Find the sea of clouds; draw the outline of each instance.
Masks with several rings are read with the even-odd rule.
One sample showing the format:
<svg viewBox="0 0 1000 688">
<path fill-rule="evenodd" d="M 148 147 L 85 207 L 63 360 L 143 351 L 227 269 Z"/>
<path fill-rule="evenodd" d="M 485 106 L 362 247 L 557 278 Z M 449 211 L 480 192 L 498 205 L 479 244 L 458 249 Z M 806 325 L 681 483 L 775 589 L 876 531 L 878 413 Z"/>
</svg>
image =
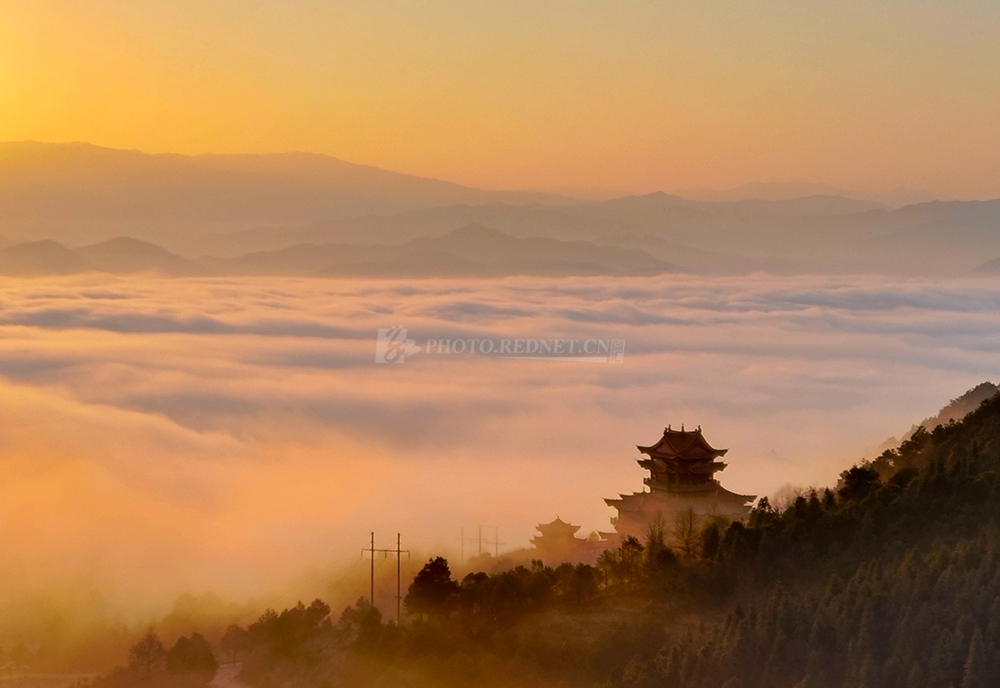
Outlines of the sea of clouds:
<svg viewBox="0 0 1000 688">
<path fill-rule="evenodd" d="M 373 529 L 387 545 L 399 533 L 420 554 L 458 551 L 460 529 L 497 528 L 506 548 L 526 546 L 534 525 L 559 516 L 591 530 L 610 528 L 603 498 L 643 488 L 634 445 L 655 443 L 666 424 L 702 427 L 710 443 L 730 449 L 722 483 L 738 493 L 772 494 L 786 485 L 829 485 L 844 468 L 984 379 L 997 379 L 1000 366 L 1000 279 L 904 280 L 879 277 L 697 277 L 591 278 L 409 281 L 257 278 L 171 279 L 92 276 L 4 282 L 0 303 L 0 536 L 7 566 L 1 585 L 81 573 L 135 594 L 212 588 L 247 596 L 307 568 L 357 557 Z M 623 363 L 592 363 L 419 353 L 396 366 L 375 363 L 376 331 L 398 324 L 416 340 L 452 338 L 624 339 Z"/>
</svg>

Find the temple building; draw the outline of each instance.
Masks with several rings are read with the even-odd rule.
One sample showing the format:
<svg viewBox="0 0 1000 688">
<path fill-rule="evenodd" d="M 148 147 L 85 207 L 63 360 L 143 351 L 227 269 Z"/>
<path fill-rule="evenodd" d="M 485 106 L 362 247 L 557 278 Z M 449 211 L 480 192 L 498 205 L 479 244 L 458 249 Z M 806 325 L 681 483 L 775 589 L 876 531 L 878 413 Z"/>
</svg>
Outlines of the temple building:
<svg viewBox="0 0 1000 688">
<path fill-rule="evenodd" d="M 586 539 L 575 536 L 581 527 L 564 522 L 557 516 L 555 520 L 546 524 L 539 524 L 536 528 L 541 534 L 530 539 L 537 557 L 547 564 L 554 565 L 564 562 L 594 561 L 608 543 L 600 539 L 596 532 Z"/>
<path fill-rule="evenodd" d="M 651 446 L 638 446 L 639 451 L 646 457 L 638 460 L 640 466 L 650 472 L 644 481 L 649 490 L 620 496 L 616 499 L 605 499 L 606 504 L 618 510 L 618 516 L 611 519 L 616 533 L 601 533 L 609 540 L 631 535 L 644 539 L 650 524 L 659 519 L 669 532 L 679 515 L 690 510 L 698 517 L 721 516 L 731 520 L 739 520 L 749 513 L 751 503 L 757 496 L 736 494 L 723 488 L 713 474 L 726 468 L 727 463 L 717 460 L 727 453 L 728 449 L 715 449 L 704 439 L 700 426 L 695 431 L 674 430 L 668 425 L 661 439 Z"/>
</svg>

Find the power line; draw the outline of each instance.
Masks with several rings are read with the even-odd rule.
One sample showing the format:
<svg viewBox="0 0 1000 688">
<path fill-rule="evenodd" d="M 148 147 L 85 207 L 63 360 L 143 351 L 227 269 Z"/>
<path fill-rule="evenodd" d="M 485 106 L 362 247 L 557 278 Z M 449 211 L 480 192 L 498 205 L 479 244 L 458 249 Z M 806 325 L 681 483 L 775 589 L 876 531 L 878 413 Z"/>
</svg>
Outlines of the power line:
<svg viewBox="0 0 1000 688">
<path fill-rule="evenodd" d="M 380 549 L 375 548 L 374 532 L 371 532 L 370 548 L 362 549 L 362 556 L 368 552 L 371 558 L 370 591 L 370 604 L 375 609 L 374 598 L 374 591 L 375 587 L 374 578 L 374 573 L 375 567 L 374 562 L 376 553 L 384 553 L 386 557 L 390 554 L 395 554 L 397 561 L 397 627 L 401 622 L 401 554 L 405 553 L 409 556 L 409 550 L 401 550 L 401 535 L 397 532 L 397 547 L 394 549 Z"/>
<path fill-rule="evenodd" d="M 466 538 L 464 534 L 464 527 L 462 527 L 460 533 L 461 551 L 460 556 L 460 560 L 463 566 L 466 560 L 465 553 L 465 542 L 476 542 L 480 543 L 480 555 L 481 553 L 481 528 L 480 531 L 480 538 Z"/>
<path fill-rule="evenodd" d="M 499 541 L 498 527 L 494 527 L 494 539 L 492 542 L 486 541 L 486 545 L 493 545 L 495 549 L 494 554 L 494 558 L 499 558 L 499 546 L 507 543 Z"/>
<path fill-rule="evenodd" d="M 498 528 L 494 526 L 494 537 L 493 541 L 483 539 L 483 527 L 478 527 L 477 537 L 473 538 L 466 538 L 464 534 L 464 528 L 461 529 L 460 541 L 461 543 L 461 563 L 465 564 L 466 560 L 465 553 L 465 542 L 473 542 L 477 544 L 478 556 L 481 557 L 483 553 L 483 545 L 494 547 L 494 556 L 499 557 L 499 545 L 506 545 L 506 543 L 499 541 Z"/>
</svg>

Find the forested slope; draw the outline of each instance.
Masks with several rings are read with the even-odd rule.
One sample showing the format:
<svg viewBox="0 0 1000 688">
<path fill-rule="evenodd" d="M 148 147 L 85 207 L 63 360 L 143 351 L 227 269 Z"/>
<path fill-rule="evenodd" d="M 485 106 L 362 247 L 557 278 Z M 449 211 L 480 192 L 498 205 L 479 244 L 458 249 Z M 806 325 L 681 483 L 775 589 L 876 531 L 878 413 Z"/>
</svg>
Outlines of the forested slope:
<svg viewBox="0 0 1000 688">
<path fill-rule="evenodd" d="M 678 547 L 679 534 L 669 524 L 653 525 L 644 543 L 631 538 L 601 557 L 596 566 L 535 564 L 493 574 L 477 573 L 455 581 L 444 558 L 431 559 L 411 584 L 405 602 L 409 618 L 400 628 L 362 600 L 336 616 L 320 600 L 279 613 L 269 611 L 247 629 L 232 626 L 218 644 L 220 654 L 245 661 L 242 679 L 258 688 L 356 686 L 674 686 L 679 688 L 796 687 L 976 688 L 992 684 L 1000 667 L 1000 402 L 997 395 L 959 422 L 916 433 L 897 449 L 844 471 L 836 487 L 802 494 L 780 513 L 762 499 L 745 524 L 710 521 Z M 127 685 L 128 671 L 103 681 L 110 688 Z"/>
</svg>

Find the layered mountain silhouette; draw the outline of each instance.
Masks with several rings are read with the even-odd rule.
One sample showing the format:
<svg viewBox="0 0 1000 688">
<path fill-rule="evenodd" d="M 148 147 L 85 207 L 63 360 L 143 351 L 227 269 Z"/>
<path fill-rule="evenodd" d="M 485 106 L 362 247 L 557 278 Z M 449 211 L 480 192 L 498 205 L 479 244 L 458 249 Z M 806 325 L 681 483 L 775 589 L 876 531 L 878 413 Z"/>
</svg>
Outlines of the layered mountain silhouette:
<svg viewBox="0 0 1000 688">
<path fill-rule="evenodd" d="M 923 420 L 920 424 L 926 431 L 931 432 L 938 426 L 960 421 L 967 415 L 978 408 L 985 401 L 993 397 L 1000 391 L 1000 387 L 989 381 L 985 381 L 950 402 L 945 406 L 934 416 Z M 912 435 L 912 432 L 903 439 Z"/>
<path fill-rule="evenodd" d="M 69 248 L 52 240 L 22 243 L 0 249 L 0 274 L 19 276 L 63 275 L 94 271 L 122 274 L 146 272 L 177 276 L 212 274 L 399 277 L 432 277 L 441 276 L 492 277 L 512 275 L 644 275 L 676 271 L 680 268 L 636 249 L 598 246 L 586 241 L 565 241 L 543 238 L 517 238 L 481 226 L 471 225 L 440 237 L 415 239 L 400 245 L 300 244 L 274 251 L 252 253 L 233 258 L 208 257 L 195 260 L 185 259 L 149 242 L 123 237 L 77 248 Z"/>
<path fill-rule="evenodd" d="M 13 228 L 11 234 L 28 239 L 27 232 L 48 232 L 43 238 L 79 241 L 109 238 L 98 233 L 126 234 L 145 239 L 182 234 L 188 237 L 211 230 L 267 224 L 281 225 L 371 214 L 397 213 L 415 209 L 461 203 L 513 202 L 562 202 L 559 196 L 534 192 L 486 191 L 352 163 L 328 156 L 305 153 L 189 156 L 109 149 L 84 143 L 62 144 L 21 142 L 0 144 L 0 229 Z"/>
<path fill-rule="evenodd" d="M 121 274 L 152 272 L 180 276 L 203 274 L 205 270 L 193 261 L 187 260 L 151 243 L 128 237 L 118 237 L 106 241 L 77 248 L 69 248 L 53 240 L 20 243 L 0 249 L 0 274 L 18 276 L 62 275 L 93 271 Z"/>
<path fill-rule="evenodd" d="M 399 246 L 375 246 L 332 244 L 295 246 L 273 252 L 261 252 L 215 263 L 226 271 L 277 274 L 348 274 L 390 276 L 494 276 L 524 274 L 545 275 L 626 275 L 651 274 L 676 271 L 681 268 L 636 249 L 601 247 L 587 241 L 564 241 L 546 238 L 518 238 L 477 225 L 470 225 L 439 237 L 414 239 Z"/>
<path fill-rule="evenodd" d="M 356 246 L 396 246 L 431 237 L 459 243 L 463 236 L 449 234 L 468 225 L 488 226 L 513 238 L 588 242 L 603 249 L 639 250 L 666 264 L 681 264 L 696 272 L 874 272 L 921 275 L 969 273 L 991 256 L 1000 256 L 1000 201 L 927 201 L 897 208 L 870 198 L 844 196 L 831 187 L 812 185 L 752 185 L 711 200 L 694 200 L 665 192 L 595 201 L 529 191 L 489 191 L 393 172 L 308 153 L 261 155 L 153 155 L 80 144 L 27 143 L 0 144 L 0 234 L 17 243 L 54 239 L 65 246 L 94 244 L 119 236 L 133 237 L 189 259 L 206 254 L 239 261 L 226 268 L 240 269 L 252 262 L 247 253 L 295 252 L 303 244 L 340 246 L 329 264 L 370 263 L 366 250 Z M 463 249 L 456 243 L 442 265 L 441 248 L 409 247 L 410 258 L 452 272 L 459 267 Z M 74 271 L 74 259 L 50 245 L 19 248 L 24 266 L 34 260 Z M 767 197 L 721 200 L 751 192 Z M 542 269 L 546 247 L 536 246 L 543 254 L 532 269 Z M 999 262 L 981 266 L 984 272 L 1000 269 Z M 588 259 L 574 265 L 611 265 Z M 611 263 L 629 254 L 613 253 Z M 183 270 L 176 262 L 170 272 Z"/>
<path fill-rule="evenodd" d="M 722 226 L 772 226 L 778 222 L 831 215 L 846 216 L 882 207 L 872 203 L 843 198 L 821 196 L 779 201 L 752 200 L 729 203 L 713 203 L 693 201 L 660 192 L 641 196 L 633 196 L 602 202 L 569 202 L 556 205 L 495 203 L 476 205 L 463 204 L 417 210 L 396 214 L 341 218 L 295 227 L 257 228 L 240 232 L 228 237 L 234 245 L 258 244 L 262 247 L 273 247 L 291 239 L 307 241 L 357 241 L 374 239 L 387 242 L 401 241 L 444 231 L 469 224 L 483 224 L 516 236 L 547 236 L 555 238 L 591 239 L 622 234 L 648 233 L 659 234 L 695 232 Z"/>
<path fill-rule="evenodd" d="M 249 249 L 268 250 L 295 243 L 398 243 L 423 236 L 438 235 L 468 224 L 482 224 L 518 237 L 539 236 L 592 241 L 601 245 L 638 248 L 664 261 L 682 263 L 697 272 L 764 270 L 780 272 L 822 271 L 920 274 L 967 273 L 981 263 L 983 254 L 1000 253 L 1000 201 L 938 202 L 924 203 L 891 210 L 870 202 L 831 196 L 816 196 L 774 201 L 699 202 L 660 192 L 602 202 L 577 202 L 554 205 L 495 203 L 479 205 L 463 204 L 416 210 L 397 214 L 342 218 L 292 227 L 261 227 L 213 237 L 212 250 L 230 256 Z"/>
<path fill-rule="evenodd" d="M 17 244 L 0 249 L 0 273 L 7 275 L 20 276 L 51 275 L 69 274 L 87 271 L 91 267 L 86 259 L 79 253 L 67 248 L 53 239 Z"/>
<path fill-rule="evenodd" d="M 908 188 L 899 188 L 886 192 L 874 193 L 845 189 L 831 185 L 794 182 L 752 182 L 728 189 L 720 190 L 701 188 L 685 188 L 674 190 L 677 195 L 694 200 L 713 201 L 735 201 L 747 199 L 759 199 L 780 200 L 819 195 L 832 195 L 875 202 L 893 208 L 935 200 L 940 198 L 927 190 Z"/>
<path fill-rule="evenodd" d="M 898 448 L 902 442 L 909 440 L 921 428 L 928 432 L 932 432 L 939 426 L 948 425 L 949 423 L 962 421 L 970 413 L 978 409 L 983 402 L 996 396 L 1000 391 L 1000 387 L 989 381 L 984 381 L 960 396 L 952 400 L 935 415 L 925 419 L 917 425 L 913 425 L 900 439 L 890 437 L 869 453 L 877 456 L 886 450 Z"/>
</svg>

